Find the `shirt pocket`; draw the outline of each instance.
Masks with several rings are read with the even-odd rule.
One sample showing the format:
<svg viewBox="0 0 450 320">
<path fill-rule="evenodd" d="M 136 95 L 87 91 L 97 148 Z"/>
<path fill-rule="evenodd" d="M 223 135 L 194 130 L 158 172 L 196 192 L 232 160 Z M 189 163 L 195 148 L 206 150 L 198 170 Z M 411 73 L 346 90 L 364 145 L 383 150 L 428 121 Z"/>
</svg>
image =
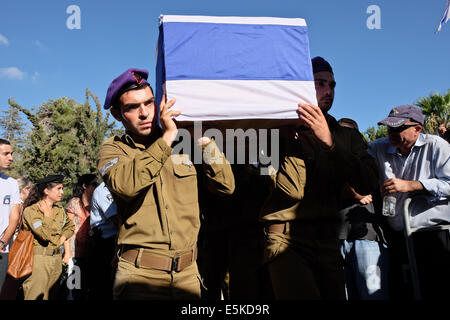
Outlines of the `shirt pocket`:
<svg viewBox="0 0 450 320">
<path fill-rule="evenodd" d="M 175 189 L 175 198 L 182 204 L 186 204 L 193 203 L 198 201 L 197 180 L 197 173 L 195 168 L 193 165 L 179 164 L 174 164 L 173 168 L 175 179 L 174 187 Z"/>
</svg>

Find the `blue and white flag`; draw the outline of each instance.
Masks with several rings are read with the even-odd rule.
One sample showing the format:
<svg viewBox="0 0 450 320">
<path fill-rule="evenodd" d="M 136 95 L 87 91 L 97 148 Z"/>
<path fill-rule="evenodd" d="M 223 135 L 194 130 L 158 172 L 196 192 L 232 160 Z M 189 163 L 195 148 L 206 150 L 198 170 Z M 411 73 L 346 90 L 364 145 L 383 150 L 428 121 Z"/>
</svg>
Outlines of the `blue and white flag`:
<svg viewBox="0 0 450 320">
<path fill-rule="evenodd" d="M 176 121 L 200 121 L 250 119 L 295 119 L 299 117 L 296 112 L 299 101 L 317 105 L 309 46 L 308 32 L 305 20 L 300 18 L 242 17 L 222 17 L 163 15 L 160 18 L 160 30 L 158 42 L 156 74 L 156 100 L 159 105 L 164 87 L 167 94 L 167 99 L 176 98 L 177 102 L 173 108 L 183 112 Z"/>
<path fill-rule="evenodd" d="M 447 0 L 447 2 L 445 10 L 442 18 L 441 19 L 440 23 L 435 33 L 438 33 L 441 29 L 444 24 L 450 19 L 450 0 Z"/>
</svg>

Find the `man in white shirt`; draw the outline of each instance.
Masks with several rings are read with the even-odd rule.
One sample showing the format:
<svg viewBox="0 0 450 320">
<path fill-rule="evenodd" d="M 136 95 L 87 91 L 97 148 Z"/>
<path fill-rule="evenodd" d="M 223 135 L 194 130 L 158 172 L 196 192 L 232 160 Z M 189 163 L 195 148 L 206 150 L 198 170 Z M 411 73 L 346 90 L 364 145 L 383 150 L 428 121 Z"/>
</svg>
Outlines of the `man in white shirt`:
<svg viewBox="0 0 450 320">
<path fill-rule="evenodd" d="M 3 171 L 9 168 L 13 160 L 13 151 L 9 141 L 0 138 L 0 293 L 7 275 L 9 247 L 12 241 L 13 235 L 16 229 L 19 219 L 19 210 L 20 198 L 19 187 L 17 181 L 3 173 Z"/>
<path fill-rule="evenodd" d="M 405 262 L 406 250 L 403 234 L 404 224 L 402 212 L 405 200 L 409 197 L 413 199 L 408 210 L 411 228 L 421 228 L 450 223 L 450 145 L 444 140 L 438 136 L 422 133 L 424 117 L 420 109 L 409 105 L 402 105 L 392 109 L 388 117 L 379 123 L 388 126 L 388 137 L 371 142 L 369 152 L 376 160 L 379 168 L 381 192 L 386 196 L 394 196 L 396 200 L 395 216 L 386 218 L 391 228 L 389 246 L 391 255 L 392 273 L 392 288 L 397 288 L 397 294 L 393 296 L 404 297 L 404 284 L 394 282 L 403 278 L 401 274 L 401 267 Z M 442 231 L 432 231 L 413 233 L 413 239 L 423 297 L 427 299 L 441 298 L 446 297 L 450 283 L 450 239 L 448 230 Z"/>
</svg>

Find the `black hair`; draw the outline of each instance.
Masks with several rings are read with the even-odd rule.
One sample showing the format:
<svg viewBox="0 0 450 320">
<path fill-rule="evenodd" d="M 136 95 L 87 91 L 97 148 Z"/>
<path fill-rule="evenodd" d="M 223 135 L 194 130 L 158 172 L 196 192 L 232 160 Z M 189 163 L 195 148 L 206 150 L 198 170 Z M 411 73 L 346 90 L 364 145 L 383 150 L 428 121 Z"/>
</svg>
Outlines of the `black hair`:
<svg viewBox="0 0 450 320">
<path fill-rule="evenodd" d="M 149 87 L 153 95 L 153 90 L 151 86 L 148 82 L 142 82 L 142 83 L 138 85 L 134 84 L 132 88 L 127 88 L 119 90 L 119 92 L 116 97 L 116 98 L 112 103 L 112 108 L 117 110 L 120 111 L 121 106 L 120 97 L 125 93 L 132 90 L 139 90 L 144 88 Z"/>
<path fill-rule="evenodd" d="M 91 184 L 95 181 L 97 180 L 97 176 L 94 174 L 84 174 L 79 177 L 73 189 L 72 197 L 76 197 L 81 198 L 82 195 L 84 191 L 83 185 L 87 186 Z"/>
<path fill-rule="evenodd" d="M 11 145 L 9 141 L 5 139 L 1 139 L 0 137 L 0 145 L 6 145 L 4 144 L 8 145 Z"/>
<path fill-rule="evenodd" d="M 23 206 L 24 210 L 25 208 L 34 204 L 43 199 L 45 195 L 44 190 L 47 189 L 51 189 L 57 185 L 62 183 L 60 182 L 46 182 L 48 183 L 43 183 L 34 185 L 29 194 L 29 195 L 24 202 Z"/>
</svg>

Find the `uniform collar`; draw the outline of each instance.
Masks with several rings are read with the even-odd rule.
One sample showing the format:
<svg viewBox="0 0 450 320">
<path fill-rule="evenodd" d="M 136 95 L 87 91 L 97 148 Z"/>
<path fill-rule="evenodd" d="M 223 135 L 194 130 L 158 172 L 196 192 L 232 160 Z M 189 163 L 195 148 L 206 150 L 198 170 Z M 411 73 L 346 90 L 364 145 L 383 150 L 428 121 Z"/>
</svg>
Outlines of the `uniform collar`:
<svg viewBox="0 0 450 320">
<path fill-rule="evenodd" d="M 134 148 L 145 149 L 145 146 L 141 144 L 135 142 L 133 138 L 127 133 L 125 133 L 121 138 L 124 143 L 129 145 Z"/>
</svg>

